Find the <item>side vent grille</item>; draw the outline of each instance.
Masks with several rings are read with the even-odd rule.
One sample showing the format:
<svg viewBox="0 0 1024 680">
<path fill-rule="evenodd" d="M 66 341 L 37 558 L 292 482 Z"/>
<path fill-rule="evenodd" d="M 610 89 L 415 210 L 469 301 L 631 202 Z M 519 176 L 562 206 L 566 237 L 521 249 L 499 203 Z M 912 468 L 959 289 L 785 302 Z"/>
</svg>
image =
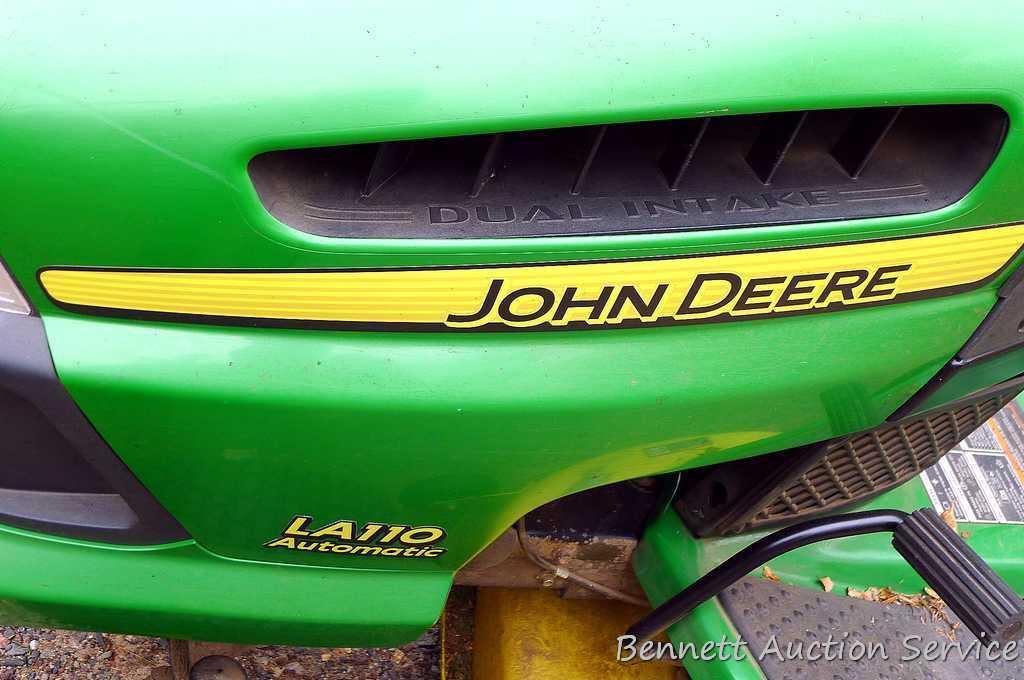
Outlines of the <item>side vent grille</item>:
<svg viewBox="0 0 1024 680">
<path fill-rule="evenodd" d="M 955 411 L 945 411 L 903 424 L 896 424 L 843 440 L 830 445 L 821 460 L 801 475 L 778 495 L 774 501 L 756 514 L 746 528 L 818 512 L 880 492 L 905 480 L 935 463 L 965 437 L 991 417 L 1005 404 L 1004 400 L 994 397 L 980 404 L 969 405 Z"/>
<path fill-rule="evenodd" d="M 845 219 L 926 212 L 948 205 L 963 197 L 987 170 L 1002 143 L 1008 120 L 1002 109 L 983 105 L 947 105 L 791 112 L 607 125 L 378 143 L 263 153 L 252 160 L 248 170 L 266 208 L 283 223 L 312 234 L 351 238 L 496 238 L 632 233 Z"/>
<path fill-rule="evenodd" d="M 1016 382 L 1011 390 L 987 395 L 980 399 L 814 446 L 718 465 L 707 470 L 699 480 L 685 487 L 676 504 L 677 509 L 694 532 L 701 536 L 732 534 L 836 510 L 867 499 L 904 482 L 932 465 L 1007 404 L 1021 388 Z"/>
</svg>

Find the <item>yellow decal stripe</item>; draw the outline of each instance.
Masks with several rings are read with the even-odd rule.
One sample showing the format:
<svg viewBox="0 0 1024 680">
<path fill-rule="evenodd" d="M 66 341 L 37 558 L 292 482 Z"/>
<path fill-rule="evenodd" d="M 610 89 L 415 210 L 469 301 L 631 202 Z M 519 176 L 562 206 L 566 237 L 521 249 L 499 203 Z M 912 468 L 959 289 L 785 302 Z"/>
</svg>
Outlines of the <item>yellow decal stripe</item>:
<svg viewBox="0 0 1024 680">
<path fill-rule="evenodd" d="M 84 312 L 165 315 L 197 321 L 235 319 L 365 327 L 478 328 L 550 328 L 681 323 L 766 316 L 851 307 L 949 293 L 981 284 L 998 272 L 1024 244 L 1024 224 L 1019 224 L 899 239 L 740 253 L 591 262 L 539 263 L 522 265 L 405 269 L 301 271 L 183 271 L 52 268 L 39 273 L 42 286 L 57 303 Z"/>
</svg>

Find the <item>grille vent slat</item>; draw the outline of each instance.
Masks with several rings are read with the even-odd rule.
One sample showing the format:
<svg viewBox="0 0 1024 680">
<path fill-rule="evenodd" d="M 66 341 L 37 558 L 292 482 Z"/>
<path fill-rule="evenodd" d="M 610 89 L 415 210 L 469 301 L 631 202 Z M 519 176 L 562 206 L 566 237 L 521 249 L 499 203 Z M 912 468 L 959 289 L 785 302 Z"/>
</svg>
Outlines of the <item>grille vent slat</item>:
<svg viewBox="0 0 1024 680">
<path fill-rule="evenodd" d="M 884 108 L 864 109 L 855 114 L 850 124 L 833 148 L 831 154 L 852 179 L 858 179 L 874 153 L 892 127 L 903 107 Z"/>
<path fill-rule="evenodd" d="M 501 134 L 496 134 L 491 136 L 490 140 L 486 147 L 486 150 L 481 160 L 472 188 L 470 192 L 470 196 L 475 197 L 479 195 L 488 182 L 490 182 L 497 174 L 501 161 L 505 135 Z"/>
<path fill-rule="evenodd" d="M 807 112 L 793 112 L 772 116 L 766 120 L 746 157 L 747 162 L 764 185 L 770 185 L 785 157 L 807 119 Z"/>
<path fill-rule="evenodd" d="M 710 118 L 677 121 L 672 125 L 669 132 L 669 140 L 664 151 L 659 159 L 659 165 L 669 189 L 674 192 L 680 189 L 685 174 L 693 159 L 710 123 Z"/>
<path fill-rule="evenodd" d="M 595 128 L 591 134 L 586 154 L 574 181 L 570 193 L 574 195 L 580 194 L 583 188 L 584 183 L 597 155 L 599 149 L 604 139 L 608 126 L 602 125 Z"/>
<path fill-rule="evenodd" d="M 248 169 L 259 197 L 270 213 L 295 229 L 318 235 L 351 238 L 500 238 L 633 233 L 780 224 L 920 213 L 937 209 L 959 200 L 976 184 L 999 150 L 1009 120 L 1003 110 L 990 105 L 930 105 L 785 112 L 605 124 L 537 130 L 505 130 L 492 133 L 410 140 L 397 139 L 315 149 L 264 152 L 251 160 Z"/>
<path fill-rule="evenodd" d="M 386 142 L 378 145 L 361 193 L 362 197 L 369 197 L 379 190 L 392 178 L 398 173 L 407 159 L 412 148 L 411 144 L 407 142 Z"/>
</svg>

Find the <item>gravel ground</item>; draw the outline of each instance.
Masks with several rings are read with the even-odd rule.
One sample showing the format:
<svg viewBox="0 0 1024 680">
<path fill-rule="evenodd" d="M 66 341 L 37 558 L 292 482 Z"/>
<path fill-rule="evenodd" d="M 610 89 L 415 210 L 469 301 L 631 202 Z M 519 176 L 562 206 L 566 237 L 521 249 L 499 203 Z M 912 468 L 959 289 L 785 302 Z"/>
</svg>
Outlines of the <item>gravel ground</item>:
<svg viewBox="0 0 1024 680">
<path fill-rule="evenodd" d="M 44 680 L 57 679 L 98 680 L 172 680 L 166 642 L 156 638 L 41 629 L 0 627 L 0 680 Z M 414 643 L 396 649 L 331 649 L 271 646 L 254 647 L 238 658 L 251 679 L 272 679 L 324 678 L 334 680 L 431 680 L 439 678 L 440 646 L 438 628 L 430 630 Z"/>
</svg>

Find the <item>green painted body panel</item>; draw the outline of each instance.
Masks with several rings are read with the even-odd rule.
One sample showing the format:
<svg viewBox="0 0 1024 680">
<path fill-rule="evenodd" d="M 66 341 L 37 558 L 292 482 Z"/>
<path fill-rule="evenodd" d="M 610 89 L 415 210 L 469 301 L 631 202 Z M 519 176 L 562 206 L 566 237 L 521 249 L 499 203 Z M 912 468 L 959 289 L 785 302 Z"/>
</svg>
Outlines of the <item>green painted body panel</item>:
<svg viewBox="0 0 1024 680">
<path fill-rule="evenodd" d="M 667 507 L 650 525 L 634 556 L 634 569 L 652 605 L 656 606 L 666 601 L 732 553 L 716 554 L 721 560 L 715 563 L 709 553 L 715 549 L 715 542 L 696 540 L 685 527 L 673 509 Z M 667 634 L 670 640 L 677 644 L 690 642 L 721 641 L 732 642 L 740 637 L 716 598 L 699 605 L 691 614 L 668 629 Z M 686 671 L 693 680 L 719 680 L 727 677 L 733 680 L 757 680 L 764 677 L 753 658 L 746 655 L 718 660 L 712 663 L 683 659 Z"/>
<path fill-rule="evenodd" d="M 892 547 L 890 534 L 869 534 L 805 546 L 769 562 L 770 567 L 784 583 L 822 591 L 819 579 L 826 576 L 834 581 L 833 597 L 845 597 L 847 588 L 889 587 L 900 593 L 918 593 L 925 583 Z M 672 508 L 663 512 L 649 527 L 634 559 L 637 575 L 653 604 L 661 603 L 740 550 L 771 531 L 766 531 L 725 538 L 695 539 L 685 527 Z M 960 528 L 972 548 L 1019 593 L 1024 589 L 1024 533 L 1019 525 L 961 523 Z M 710 639 L 718 641 L 724 634 L 729 642 L 737 638 L 732 625 L 717 599 L 702 605 L 689 616 L 669 629 L 669 637 L 676 643 Z M 731 660 L 708 663 L 692 662 L 685 667 L 693 678 L 744 680 L 761 675 L 755 661 L 749 657 L 741 661 Z M 894 508 L 915 509 L 931 505 L 923 484 L 915 479 L 860 506 L 859 510 Z M 751 575 L 761 576 L 761 569 Z"/>
<path fill-rule="evenodd" d="M 987 309 L 989 293 L 832 315 L 825 343 L 816 317 L 672 329 L 549 334 L 421 335 L 215 329 L 53 317 L 46 322 L 63 380 L 104 436 L 159 499 L 205 548 L 234 557 L 373 568 L 454 570 L 527 511 L 557 497 L 600 484 L 794 446 L 874 426 L 949 359 L 950 332 L 961 344 Z M 262 548 L 297 513 L 325 522 L 341 518 L 445 527 L 448 553 L 435 561 L 338 556 Z M 869 363 L 862 357 L 864 340 L 877 332 Z M 921 332 L 938 319 L 944 332 Z M 913 347 L 904 342 L 907 333 L 922 337 Z"/>
<path fill-rule="evenodd" d="M 365 574 L 358 571 L 255 563 L 217 557 L 189 540 L 167 546 L 132 548 L 93 545 L 5 528 L 0 530 L 0 565 L 8 576 L 0 603 L 0 617 L 6 625 L 12 624 L 144 634 L 183 639 L 215 640 L 229 642 L 332 646 L 342 639 L 356 646 L 388 646 L 408 642 L 436 619 L 450 587 L 450 579 L 441 573 L 385 572 L 375 574 L 371 588 Z"/>
<path fill-rule="evenodd" d="M 559 5 L 409 5 L 399 10 L 362 3 L 291 6 L 210 6 L 11 8 L 0 19 L 0 252 L 44 319 L 57 371 L 78 404 L 118 454 L 209 554 L 259 564 L 290 561 L 359 575 L 367 602 L 391 588 L 399 570 L 411 574 L 399 619 L 430 624 L 440 603 L 437 586 L 523 513 L 551 499 L 599 484 L 778 450 L 874 426 L 912 395 L 954 355 L 995 302 L 998 281 L 966 294 L 870 309 L 759 321 L 636 330 L 511 334 L 382 333 L 235 328 L 102 319 L 60 311 L 42 292 L 35 278 L 39 267 L 61 265 L 198 268 L 342 267 L 545 261 L 728 251 L 917 234 L 1019 220 L 1024 86 L 1014 2 L 973 13 L 924 2 L 824 7 L 819 3 L 713 3 L 681 10 L 670 2 L 631 7 L 572 2 Z M 1011 130 L 993 167 L 965 200 L 933 213 L 898 218 L 649 235 L 447 242 L 326 239 L 292 230 L 271 217 L 259 202 L 245 170 L 249 158 L 271 149 L 591 123 L 812 108 L 959 102 L 998 104 L 1011 116 Z M 263 548 L 296 515 L 445 527 L 445 555 L 435 560 L 344 556 Z M 345 622 L 368 609 L 339 597 L 335 644 L 365 643 Z M 222 579 L 212 559 L 187 562 L 198 578 Z M 0 594 L 35 611 L 30 597 L 7 584 Z M 261 638 L 262 630 L 240 619 L 231 636 Z M 295 642 L 309 631 L 278 617 Z M 170 551 L 149 553 L 154 561 L 175 559 Z M 306 586 L 281 578 L 285 593 Z M 238 600 L 239 617 L 258 605 Z"/>
</svg>

